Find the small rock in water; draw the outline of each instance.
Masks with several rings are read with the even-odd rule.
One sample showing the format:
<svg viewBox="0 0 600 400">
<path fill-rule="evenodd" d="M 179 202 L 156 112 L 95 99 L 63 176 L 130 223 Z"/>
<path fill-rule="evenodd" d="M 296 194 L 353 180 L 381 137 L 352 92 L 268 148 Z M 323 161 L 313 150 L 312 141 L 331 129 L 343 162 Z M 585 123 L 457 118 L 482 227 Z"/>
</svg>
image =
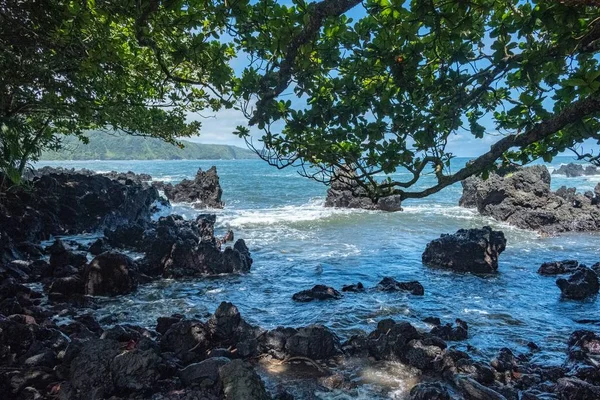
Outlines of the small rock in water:
<svg viewBox="0 0 600 400">
<path fill-rule="evenodd" d="M 193 203 L 194 208 L 223 208 L 224 204 L 221 199 L 222 193 L 222 189 L 220 185 L 216 167 L 214 166 L 206 171 L 199 169 L 193 181 L 186 179 L 175 185 L 168 184 L 163 187 L 166 197 L 170 200 L 176 202 L 186 202 Z"/>
<path fill-rule="evenodd" d="M 299 302 L 309 302 L 313 300 L 336 300 L 342 298 L 342 294 L 333 288 L 323 285 L 316 285 L 311 289 L 305 290 L 295 293 L 292 297 L 293 300 Z"/>
<path fill-rule="evenodd" d="M 385 291 L 389 292 L 394 291 L 407 291 L 414 295 L 424 295 L 424 289 L 422 285 L 417 281 L 404 282 L 400 282 L 390 277 L 384 277 L 377 286 L 377 289 L 381 291 Z"/>
<path fill-rule="evenodd" d="M 341 292 L 362 292 L 366 290 L 361 282 L 359 282 L 356 284 L 344 285 L 341 290 L 343 291 Z"/>
<path fill-rule="evenodd" d="M 548 276 L 552 275 L 556 275 L 568 273 L 575 271 L 579 265 L 578 260 L 565 260 L 559 261 L 547 262 L 543 263 L 538 270 L 539 274 Z"/>
<path fill-rule="evenodd" d="M 111 296 L 125 294 L 129 293 L 135 289 L 136 283 L 133 278 L 132 273 L 135 268 L 135 263 L 131 258 L 123 254 L 115 252 L 105 252 L 95 257 L 88 265 L 85 269 L 83 276 L 85 290 L 85 294 L 95 296 Z"/>
<path fill-rule="evenodd" d="M 440 338 L 444 340 L 453 341 L 459 341 L 464 340 L 468 338 L 468 325 L 463 321 L 457 318 L 455 327 L 450 324 L 442 325 L 435 326 L 430 332 L 431 334 Z"/>
<path fill-rule="evenodd" d="M 591 296 L 598 294 L 600 287 L 597 274 L 591 269 L 581 265 L 568 279 L 561 278 L 556 281 L 557 286 L 560 288 L 563 297 L 575 300 L 582 300 Z"/>
<path fill-rule="evenodd" d="M 496 271 L 498 267 L 498 256 L 506 249 L 506 240 L 502 231 L 493 231 L 490 227 L 486 226 L 480 229 L 460 229 L 454 234 L 444 234 L 439 238 L 428 243 L 422 256 L 422 260 L 424 264 L 434 267 L 445 268 L 460 272 L 485 273 L 491 273 Z"/>
</svg>

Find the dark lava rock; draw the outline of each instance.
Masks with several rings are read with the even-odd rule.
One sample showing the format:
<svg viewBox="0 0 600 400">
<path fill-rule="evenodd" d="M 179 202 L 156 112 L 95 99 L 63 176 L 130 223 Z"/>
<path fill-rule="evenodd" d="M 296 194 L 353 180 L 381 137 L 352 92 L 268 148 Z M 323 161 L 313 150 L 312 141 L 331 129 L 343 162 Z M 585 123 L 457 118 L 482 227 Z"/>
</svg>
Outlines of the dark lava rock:
<svg viewBox="0 0 600 400">
<path fill-rule="evenodd" d="M 596 166 L 590 165 L 585 167 L 580 164 L 569 163 L 565 165 L 561 165 L 560 168 L 553 171 L 553 174 L 565 175 L 568 177 L 577 177 L 587 175 L 595 175 L 599 173 Z"/>
<path fill-rule="evenodd" d="M 83 274 L 83 278 L 86 295 L 99 296 L 112 296 L 126 294 L 134 290 L 136 285 L 131 272 L 135 269 L 135 263 L 131 258 L 123 254 L 115 252 L 105 252 L 95 257 L 86 267 Z"/>
<path fill-rule="evenodd" d="M 333 288 L 323 285 L 316 285 L 311 289 L 305 290 L 295 293 L 292 297 L 293 300 L 299 302 L 309 302 L 315 300 L 325 300 L 340 299 L 342 298 L 342 294 Z"/>
<path fill-rule="evenodd" d="M 171 325 L 160 340 L 160 347 L 163 352 L 172 352 L 186 363 L 203 359 L 206 352 L 210 345 L 210 334 L 207 328 L 202 322 L 193 320 L 185 320 Z"/>
<path fill-rule="evenodd" d="M 376 202 L 369 198 L 364 188 L 360 187 L 352 177 L 356 175 L 353 171 L 345 170 L 338 173 L 332 180 L 331 185 L 327 192 L 325 207 L 355 208 L 386 211 L 390 212 L 402 210 L 400 196 L 391 196 L 381 198 Z"/>
<path fill-rule="evenodd" d="M 50 254 L 50 265 L 53 275 L 57 275 L 55 271 L 68 266 L 79 268 L 86 264 L 87 264 L 87 257 L 85 253 L 72 251 L 65 246 L 63 242 L 57 239 L 47 250 Z"/>
<path fill-rule="evenodd" d="M 48 292 L 52 294 L 53 293 L 59 293 L 67 297 L 74 295 L 83 295 L 85 290 L 83 281 L 79 275 L 70 276 L 54 279 L 49 287 Z"/>
<path fill-rule="evenodd" d="M 377 286 L 377 290 L 390 292 L 395 291 L 405 291 L 409 292 L 414 295 L 424 295 L 424 289 L 422 285 L 417 281 L 404 282 L 400 282 L 390 277 L 384 277 Z"/>
<path fill-rule="evenodd" d="M 466 340 L 468 337 L 468 325 L 463 321 L 457 318 L 455 327 L 450 324 L 442 325 L 435 326 L 429 333 L 444 340 L 453 341 L 457 341 Z"/>
<path fill-rule="evenodd" d="M 160 333 L 161 335 L 163 334 L 174 324 L 181 321 L 184 317 L 181 315 L 174 315 L 172 316 L 160 317 L 157 319 L 156 332 Z"/>
<path fill-rule="evenodd" d="M 367 338 L 367 347 L 371 356 L 378 360 L 399 360 L 404 361 L 409 342 L 416 339 L 421 339 L 422 335 L 418 332 L 416 328 L 407 322 L 403 322 L 397 323 L 389 318 L 378 322 L 377 329 L 370 333 Z"/>
<path fill-rule="evenodd" d="M 358 284 L 343 285 L 342 289 L 340 290 L 343 292 L 363 292 L 366 290 L 361 282 L 356 283 Z"/>
<path fill-rule="evenodd" d="M 160 373 L 162 360 L 157 351 L 152 349 L 144 350 L 138 349 L 134 349 L 130 351 L 125 351 L 115 356 L 111 363 L 110 368 L 115 388 L 119 390 L 139 391 L 151 389 L 160 377 Z"/>
<path fill-rule="evenodd" d="M 439 382 L 424 382 L 416 385 L 411 389 L 410 394 L 410 400 L 452 400 L 447 388 Z"/>
<path fill-rule="evenodd" d="M 480 214 L 492 217 L 500 221 L 504 221 L 521 228 L 535 230 L 550 234 L 568 231 L 596 231 L 600 229 L 600 203 L 599 199 L 600 185 L 599 183 L 594 192 L 587 195 L 578 194 L 575 190 L 563 189 L 553 192 L 550 187 L 551 177 L 546 167 L 542 164 L 518 169 L 508 173 L 492 173 L 486 181 L 476 177 L 468 178 L 462 182 L 463 188 L 463 194 L 459 202 L 460 206 L 477 208 Z"/>
<path fill-rule="evenodd" d="M 441 357 L 446 346 L 445 343 L 429 339 L 424 339 L 422 340 L 413 340 L 408 343 L 407 348 L 403 351 L 402 358 L 410 365 L 423 371 L 433 370 L 435 365 L 435 361 Z"/>
<path fill-rule="evenodd" d="M 460 229 L 454 234 L 444 234 L 438 239 L 433 240 L 427 245 L 422 257 L 423 263 L 433 267 L 447 268 L 460 272 L 485 273 L 491 273 L 496 271 L 498 267 L 498 258 L 500 253 L 506 249 L 506 240 L 502 231 L 495 231 L 486 226 L 481 229 Z"/>
<path fill-rule="evenodd" d="M 512 371 L 518 369 L 518 359 L 510 349 L 506 348 L 502 348 L 499 352 L 498 356 L 490 362 L 491 366 L 498 372 Z"/>
<path fill-rule="evenodd" d="M 576 300 L 582 300 L 588 297 L 598 294 L 600 286 L 597 274 L 592 270 L 586 267 L 580 267 L 567 279 L 561 278 L 556 281 L 557 286 L 560 288 L 563 297 Z"/>
<path fill-rule="evenodd" d="M 198 363 L 194 363 L 189 365 L 180 371 L 179 375 L 186 386 L 190 386 L 211 387 L 215 385 L 219 379 L 219 368 L 232 361 L 228 358 L 224 357 L 212 357 Z"/>
<path fill-rule="evenodd" d="M 435 326 L 439 326 L 441 325 L 441 321 L 439 317 L 427 317 L 423 319 L 424 320 L 422 321 Z"/>
<path fill-rule="evenodd" d="M 543 263 L 538 270 L 539 274 L 548 276 L 561 274 L 570 273 L 575 271 L 579 265 L 578 261 L 574 260 L 565 260 L 559 261 L 547 262 Z"/>
<path fill-rule="evenodd" d="M 107 251 L 111 251 L 111 247 L 107 239 L 103 238 L 99 238 L 91 244 L 88 250 L 92 255 L 96 256 Z"/>
<path fill-rule="evenodd" d="M 270 400 L 270 396 L 267 393 L 264 384 L 258 375 L 250 365 L 240 360 L 234 360 L 220 367 L 219 372 L 223 385 L 223 391 L 226 400 Z"/>
<path fill-rule="evenodd" d="M 222 192 L 216 167 L 214 166 L 205 172 L 199 169 L 194 180 L 185 180 L 175 185 L 168 184 L 164 186 L 164 191 L 167 198 L 172 201 L 177 202 L 184 202 L 193 203 L 194 208 L 223 208 L 224 204 L 221 200 Z"/>
<path fill-rule="evenodd" d="M 600 398 L 600 386 L 597 386 L 576 378 L 562 378 L 557 381 L 556 392 L 561 400 L 596 400 Z"/>
<path fill-rule="evenodd" d="M 285 345 L 286 352 L 291 356 L 298 356 L 307 357 L 315 360 L 320 359 L 326 359 L 331 357 L 340 353 L 340 342 L 338 337 L 330 330 L 324 326 L 320 325 L 312 325 L 297 329 L 295 334 L 288 338 Z"/>
</svg>

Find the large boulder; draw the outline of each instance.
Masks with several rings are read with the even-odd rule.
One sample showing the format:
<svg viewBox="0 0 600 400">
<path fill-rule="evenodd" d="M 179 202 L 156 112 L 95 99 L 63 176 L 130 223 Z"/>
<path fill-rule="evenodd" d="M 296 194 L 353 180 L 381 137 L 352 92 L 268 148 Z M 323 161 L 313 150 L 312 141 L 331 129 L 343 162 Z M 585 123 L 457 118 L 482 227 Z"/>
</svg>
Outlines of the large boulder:
<svg viewBox="0 0 600 400">
<path fill-rule="evenodd" d="M 313 359 L 326 359 L 331 357 L 340 353 L 340 345 L 339 338 L 330 330 L 326 327 L 321 325 L 310 325 L 310 326 L 299 328 L 296 333 L 287 339 L 285 346 L 286 351 L 291 357 L 296 356 L 307 357 Z"/>
<path fill-rule="evenodd" d="M 234 360 L 220 367 L 219 372 L 223 385 L 223 392 L 226 400 L 271 400 L 261 379 L 250 365 L 241 360 Z"/>
<path fill-rule="evenodd" d="M 568 177 L 577 177 L 587 175 L 596 175 L 598 172 L 597 167 L 593 166 L 594 165 L 589 165 L 584 168 L 584 166 L 580 164 L 568 163 L 570 164 L 563 164 L 557 169 L 553 171 L 553 174 L 564 175 Z"/>
<path fill-rule="evenodd" d="M 470 177 L 462 182 L 463 194 L 459 202 L 460 206 L 477 208 L 479 213 L 486 216 L 490 216 L 499 221 L 505 221 L 520 228 L 537 230 L 546 233 L 553 233 L 569 231 L 596 231 L 600 229 L 600 204 L 598 195 L 600 191 L 600 183 L 594 193 L 578 194 L 575 189 L 562 188 L 554 192 L 550 189 L 551 176 L 546 167 L 542 165 L 535 165 L 514 170 L 492 173 L 486 181 L 476 177 Z"/>
<path fill-rule="evenodd" d="M 83 274 L 83 278 L 86 295 L 99 296 L 112 296 L 126 294 L 131 292 L 135 289 L 136 285 L 133 275 L 135 268 L 135 262 L 129 257 L 121 253 L 108 251 L 97 256 L 86 266 Z"/>
<path fill-rule="evenodd" d="M 422 260 L 424 264 L 434 267 L 445 268 L 460 272 L 485 273 L 491 273 L 496 271 L 498 267 L 498 256 L 506 249 L 506 240 L 502 231 L 495 231 L 486 226 L 480 229 L 460 229 L 454 234 L 444 234 L 439 238 L 428 243 L 422 256 Z"/>
<path fill-rule="evenodd" d="M 573 274 L 566 279 L 562 277 L 555 282 L 560 289 L 564 298 L 576 300 L 582 300 L 588 297 L 598 294 L 600 287 L 597 274 L 592 269 L 582 266 L 577 269 Z"/>
<path fill-rule="evenodd" d="M 380 198 L 377 202 L 368 197 L 366 190 L 357 184 L 353 177 L 356 176 L 355 172 L 345 169 L 337 172 L 331 182 L 330 188 L 328 189 L 325 203 L 325 207 L 354 208 L 373 210 L 379 210 L 391 212 L 396 211 L 401 211 L 401 200 L 400 196 L 394 195 Z"/>
<path fill-rule="evenodd" d="M 168 184 L 164 186 L 164 193 L 169 200 L 176 202 L 183 202 L 192 203 L 195 208 L 223 208 L 224 204 L 221 199 L 222 193 L 222 189 L 220 185 L 216 167 L 214 166 L 206 171 L 199 169 L 194 179 L 190 181 L 186 179 L 175 185 Z"/>
</svg>

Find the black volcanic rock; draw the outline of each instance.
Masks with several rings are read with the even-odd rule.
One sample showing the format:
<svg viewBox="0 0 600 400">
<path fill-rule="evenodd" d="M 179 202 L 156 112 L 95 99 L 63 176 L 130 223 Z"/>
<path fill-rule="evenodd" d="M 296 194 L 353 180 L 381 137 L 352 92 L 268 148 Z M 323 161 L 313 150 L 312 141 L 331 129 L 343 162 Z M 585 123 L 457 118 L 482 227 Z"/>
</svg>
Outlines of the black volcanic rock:
<svg viewBox="0 0 600 400">
<path fill-rule="evenodd" d="M 342 294 L 333 288 L 323 285 L 316 285 L 312 288 L 295 293 L 292 297 L 293 300 L 299 302 L 309 302 L 315 300 L 334 300 L 342 298 Z"/>
<path fill-rule="evenodd" d="M 402 211 L 400 196 L 394 196 L 382 197 L 376 202 L 369 198 L 365 189 L 359 186 L 352 178 L 356 173 L 345 170 L 340 172 L 332 179 L 330 188 L 328 189 L 325 203 L 325 207 L 354 208 L 373 210 L 379 210 L 392 212 L 395 211 Z"/>
<path fill-rule="evenodd" d="M 538 274 L 549 276 L 553 275 L 557 275 L 574 272 L 578 268 L 579 264 L 577 260 L 564 260 L 560 261 L 547 262 L 543 263 L 538 270 Z"/>
<path fill-rule="evenodd" d="M 491 273 L 496 271 L 498 267 L 498 256 L 506 249 L 506 240 L 502 231 L 495 231 L 486 226 L 480 229 L 460 229 L 454 234 L 444 234 L 438 239 L 433 240 L 427 245 L 422 257 L 423 263 L 433 267 L 445 268 L 460 272 L 485 273 Z"/>
<path fill-rule="evenodd" d="M 600 286 L 598 279 L 598 275 L 591 269 L 581 265 L 573 274 L 566 279 L 562 278 L 556 281 L 557 286 L 560 288 L 563 297 L 575 300 L 582 300 L 588 297 L 598 294 Z"/>
<path fill-rule="evenodd" d="M 220 185 L 216 167 L 214 166 L 206 171 L 199 169 L 193 180 L 185 180 L 175 185 L 170 184 L 164 185 L 164 193 L 169 200 L 176 202 L 182 202 L 193 203 L 194 208 L 223 208 L 224 204 L 221 199 L 222 193 L 222 189 Z"/>
<path fill-rule="evenodd" d="M 414 295 L 424 295 L 424 289 L 421 283 L 417 281 L 404 282 L 400 282 L 390 277 L 384 277 L 378 284 L 376 288 L 381 291 L 391 292 L 396 291 L 404 291 L 409 292 Z"/>
<path fill-rule="evenodd" d="M 598 231 L 600 227 L 600 183 L 593 192 L 583 194 L 577 193 L 575 189 L 561 188 L 555 192 L 550 190 L 551 177 L 546 167 L 542 165 L 536 165 L 519 169 L 505 174 L 492 173 L 486 181 L 476 177 L 468 178 L 462 182 L 463 193 L 458 205 L 476 208 L 479 213 L 524 229 L 530 229 L 548 233 L 552 233 L 572 231 Z"/>
<path fill-rule="evenodd" d="M 133 273 L 136 267 L 134 261 L 129 257 L 123 254 L 116 252 L 104 252 L 93 259 L 85 268 L 83 275 L 84 286 L 86 295 L 99 296 L 112 296 L 125 294 L 129 293 L 135 289 L 136 283 L 133 277 Z"/>
<path fill-rule="evenodd" d="M 570 163 L 565 165 L 561 165 L 559 169 L 553 171 L 553 174 L 567 175 L 565 176 L 569 177 L 577 177 L 587 175 L 594 175 L 598 174 L 598 168 L 592 165 L 589 165 L 584 168 L 584 166 L 580 164 Z"/>
</svg>

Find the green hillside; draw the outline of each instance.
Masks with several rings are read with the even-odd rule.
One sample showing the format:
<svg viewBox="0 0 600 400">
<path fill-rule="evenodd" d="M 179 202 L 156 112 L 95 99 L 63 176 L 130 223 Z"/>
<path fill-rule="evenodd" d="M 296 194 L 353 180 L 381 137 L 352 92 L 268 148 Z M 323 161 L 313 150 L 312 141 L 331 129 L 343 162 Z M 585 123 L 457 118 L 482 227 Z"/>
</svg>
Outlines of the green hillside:
<svg viewBox="0 0 600 400">
<path fill-rule="evenodd" d="M 183 159 L 248 159 L 257 157 L 253 151 L 239 147 L 227 145 L 204 144 L 182 141 L 185 146 L 183 149 L 155 138 L 138 137 L 125 134 L 117 134 L 94 131 L 87 134 L 89 138 L 89 144 L 85 144 L 75 137 L 67 136 L 62 140 L 63 149 L 57 152 L 43 152 L 41 160 L 141 160 L 164 159 L 172 160 Z"/>
</svg>

